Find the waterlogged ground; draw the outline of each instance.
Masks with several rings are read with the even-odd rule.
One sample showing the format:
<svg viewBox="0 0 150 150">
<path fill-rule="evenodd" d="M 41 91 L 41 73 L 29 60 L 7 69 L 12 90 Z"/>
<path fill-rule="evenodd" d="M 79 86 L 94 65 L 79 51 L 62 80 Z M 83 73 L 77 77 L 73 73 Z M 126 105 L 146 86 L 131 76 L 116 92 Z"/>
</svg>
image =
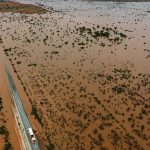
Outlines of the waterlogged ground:
<svg viewBox="0 0 150 150">
<path fill-rule="evenodd" d="M 10 13 L 0 14 L 0 49 L 5 55 L 11 64 L 14 71 L 25 91 L 32 106 L 32 113 L 36 119 L 36 123 L 40 131 L 37 136 L 42 137 L 40 142 L 52 148 L 68 150 L 73 149 L 78 149 L 123 150 L 146 150 L 150 149 L 150 70 L 149 66 L 150 60 L 150 20 L 150 16 L 149 3 L 131 3 L 89 2 L 80 2 L 80 10 L 72 9 L 68 10 L 68 6 L 66 6 L 66 11 L 53 6 L 58 12 L 49 13 L 41 15 L 36 15 L 12 14 Z M 88 10 L 82 9 L 87 7 L 88 3 Z M 50 2 L 46 5 L 50 7 Z M 70 4 L 71 9 L 74 4 Z"/>
</svg>

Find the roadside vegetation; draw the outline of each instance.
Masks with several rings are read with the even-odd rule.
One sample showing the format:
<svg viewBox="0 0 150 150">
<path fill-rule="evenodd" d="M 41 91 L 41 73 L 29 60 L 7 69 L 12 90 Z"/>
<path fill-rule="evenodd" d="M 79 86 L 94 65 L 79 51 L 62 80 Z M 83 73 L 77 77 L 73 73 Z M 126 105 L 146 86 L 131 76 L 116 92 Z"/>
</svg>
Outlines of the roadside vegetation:
<svg viewBox="0 0 150 150">
<path fill-rule="evenodd" d="M 10 142 L 9 136 L 9 132 L 6 126 L 6 120 L 5 115 L 3 109 L 3 100 L 1 96 L 0 98 L 0 135 L 3 139 L 4 142 L 3 143 L 4 150 L 11 150 L 12 148 L 12 144 Z"/>
</svg>

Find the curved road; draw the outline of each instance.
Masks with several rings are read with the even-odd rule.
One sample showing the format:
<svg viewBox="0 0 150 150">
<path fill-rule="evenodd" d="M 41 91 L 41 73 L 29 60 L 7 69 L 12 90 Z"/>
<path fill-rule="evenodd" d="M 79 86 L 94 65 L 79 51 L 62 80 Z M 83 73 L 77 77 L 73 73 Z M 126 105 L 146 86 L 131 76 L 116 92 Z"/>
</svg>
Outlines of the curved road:
<svg viewBox="0 0 150 150">
<path fill-rule="evenodd" d="M 22 128 L 21 126 L 22 130 L 21 128 L 22 131 L 20 132 L 22 136 L 23 140 L 24 144 L 23 142 L 24 148 L 26 150 L 40 150 L 39 145 L 37 140 L 37 138 L 35 143 L 32 143 L 28 133 L 28 128 L 32 128 L 31 124 L 30 123 L 24 110 L 24 108 L 20 97 L 17 91 L 12 77 L 6 65 L 5 68 L 7 75 L 9 86 L 12 93 L 11 92 L 13 99 L 13 103 L 14 103 L 16 107 L 15 109 L 17 110 L 20 121 Z"/>
</svg>

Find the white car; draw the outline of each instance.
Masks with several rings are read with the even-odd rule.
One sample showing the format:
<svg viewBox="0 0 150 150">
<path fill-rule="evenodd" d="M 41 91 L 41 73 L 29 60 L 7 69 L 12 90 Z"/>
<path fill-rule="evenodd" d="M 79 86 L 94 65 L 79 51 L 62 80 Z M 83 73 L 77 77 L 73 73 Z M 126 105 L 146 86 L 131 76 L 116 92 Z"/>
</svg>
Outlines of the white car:
<svg viewBox="0 0 150 150">
<path fill-rule="evenodd" d="M 32 128 L 28 128 L 28 132 L 30 136 L 32 143 L 35 143 L 36 139 L 34 134 Z"/>
</svg>

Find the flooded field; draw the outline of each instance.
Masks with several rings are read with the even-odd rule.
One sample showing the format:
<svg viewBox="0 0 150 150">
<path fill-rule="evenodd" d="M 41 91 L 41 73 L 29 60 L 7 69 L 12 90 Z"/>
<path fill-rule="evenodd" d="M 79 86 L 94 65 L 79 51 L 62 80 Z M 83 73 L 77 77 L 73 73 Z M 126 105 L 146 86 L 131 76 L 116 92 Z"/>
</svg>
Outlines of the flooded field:
<svg viewBox="0 0 150 150">
<path fill-rule="evenodd" d="M 35 130 L 43 149 L 71 150 L 69 149 L 81 150 L 146 150 L 150 149 L 150 51 L 150 3 L 146 2 L 136 3 L 108 2 L 89 1 L 43 1 L 42 4 L 54 11 L 43 14 L 24 14 L 0 13 L 0 54 L 1 63 L 6 63 L 14 72 L 13 74 L 18 86 L 25 90 L 18 89 L 21 95 L 26 94 L 26 98 L 22 99 L 29 118 L 34 125 Z M 0 91 L 3 92 L 3 87 Z"/>
</svg>

